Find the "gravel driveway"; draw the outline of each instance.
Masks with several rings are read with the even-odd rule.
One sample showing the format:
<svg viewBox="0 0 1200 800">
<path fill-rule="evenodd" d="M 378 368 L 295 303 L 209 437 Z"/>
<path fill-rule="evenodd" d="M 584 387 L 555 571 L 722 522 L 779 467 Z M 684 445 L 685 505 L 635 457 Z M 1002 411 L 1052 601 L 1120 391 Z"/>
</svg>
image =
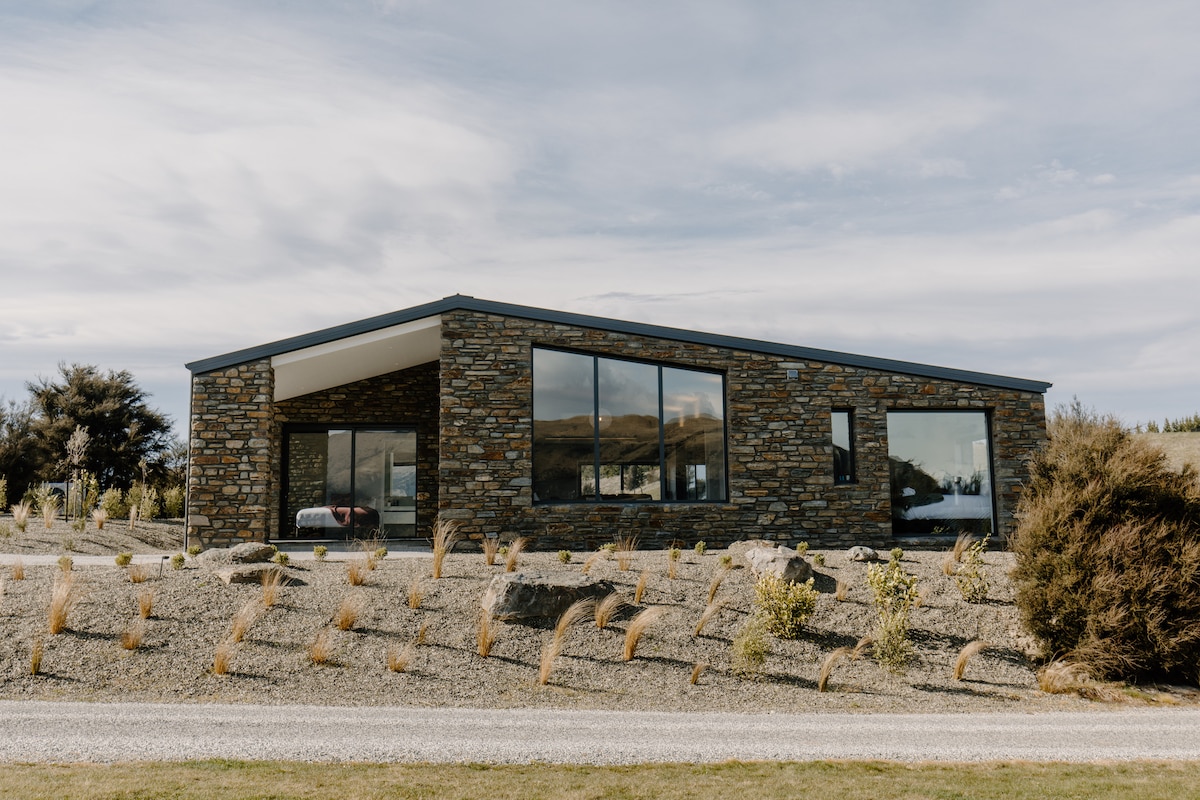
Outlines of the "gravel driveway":
<svg viewBox="0 0 1200 800">
<path fill-rule="evenodd" d="M 1200 709 L 1115 710 L 1091 712 L 923 714 L 714 714 L 581 711 L 435 709 L 422 708 L 70 703 L 0 701 L 0 762 L 101 762 L 219 758 L 321 761 L 629 764 L 651 762 L 716 762 L 726 760 L 886 759 L 906 762 L 1016 760 L 1076 762 L 1147 759 L 1200 760 Z"/>
</svg>

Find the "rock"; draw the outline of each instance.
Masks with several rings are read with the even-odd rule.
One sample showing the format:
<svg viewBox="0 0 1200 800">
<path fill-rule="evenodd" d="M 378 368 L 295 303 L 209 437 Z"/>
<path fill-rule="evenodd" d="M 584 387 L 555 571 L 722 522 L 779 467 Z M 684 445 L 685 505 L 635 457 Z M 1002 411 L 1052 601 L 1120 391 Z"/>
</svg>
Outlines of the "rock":
<svg viewBox="0 0 1200 800">
<path fill-rule="evenodd" d="M 878 553 L 872 548 L 864 546 L 854 546 L 849 549 L 848 556 L 852 561 L 875 561 L 879 559 Z"/>
<path fill-rule="evenodd" d="M 246 542 L 230 548 L 215 548 L 203 551 L 195 559 L 202 564 L 211 568 L 222 565 L 237 564 L 249 564 L 269 562 L 276 552 L 275 548 L 268 544 L 256 542 Z"/>
<path fill-rule="evenodd" d="M 518 572 L 495 575 L 481 598 L 481 606 L 495 618 L 505 621 L 540 618 L 556 618 L 575 601 L 586 598 L 601 598 L 613 592 L 614 588 L 608 581 L 598 580 L 577 572 Z"/>
<path fill-rule="evenodd" d="M 294 585 L 304 583 L 287 570 L 278 565 L 270 563 L 257 563 L 253 564 L 236 564 L 215 569 L 213 573 L 227 585 L 238 584 L 259 584 L 277 574 L 281 575 L 281 583 L 288 585 Z"/>
<path fill-rule="evenodd" d="M 770 574 L 788 582 L 799 583 L 807 581 L 813 574 L 811 565 L 795 551 L 780 545 L 774 548 L 754 548 L 746 551 L 746 559 L 750 566 L 751 572 L 757 577 Z"/>
<path fill-rule="evenodd" d="M 773 549 L 768 542 L 761 540 L 742 540 L 731 544 L 726 548 L 726 553 L 732 557 L 734 564 L 740 566 L 746 554 L 752 550 L 759 548 L 768 548 Z"/>
</svg>

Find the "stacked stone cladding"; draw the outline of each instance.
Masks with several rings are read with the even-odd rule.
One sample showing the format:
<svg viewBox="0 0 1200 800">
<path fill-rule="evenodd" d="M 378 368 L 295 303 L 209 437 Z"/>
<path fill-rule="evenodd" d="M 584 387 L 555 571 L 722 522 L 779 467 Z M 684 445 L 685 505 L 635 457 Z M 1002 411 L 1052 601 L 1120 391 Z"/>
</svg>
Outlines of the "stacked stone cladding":
<svg viewBox="0 0 1200 800">
<path fill-rule="evenodd" d="M 273 434 L 273 375 L 268 358 L 209 373 L 194 375 L 192 381 L 187 538 L 189 542 L 200 543 L 207 547 L 222 546 L 241 541 L 265 540 L 271 528 L 273 511 L 277 506 L 277 491 L 272 478 Z"/>
<path fill-rule="evenodd" d="M 645 547 L 702 540 L 714 546 L 749 536 L 829 548 L 865 544 L 892 546 L 886 412 L 903 409 L 988 411 L 992 423 L 994 474 L 1000 540 L 1009 533 L 1028 454 L 1045 439 L 1044 403 L 1041 394 L 634 335 L 467 311 L 443 314 L 439 487 L 438 507 L 445 516 L 461 519 L 468 535 L 533 536 L 543 548 L 594 546 L 624 535 L 637 535 Z M 726 375 L 729 503 L 534 504 L 532 494 L 532 348 L 542 346 L 719 371 Z M 833 409 L 850 409 L 855 417 L 856 482 L 834 484 L 830 415 Z"/>
</svg>

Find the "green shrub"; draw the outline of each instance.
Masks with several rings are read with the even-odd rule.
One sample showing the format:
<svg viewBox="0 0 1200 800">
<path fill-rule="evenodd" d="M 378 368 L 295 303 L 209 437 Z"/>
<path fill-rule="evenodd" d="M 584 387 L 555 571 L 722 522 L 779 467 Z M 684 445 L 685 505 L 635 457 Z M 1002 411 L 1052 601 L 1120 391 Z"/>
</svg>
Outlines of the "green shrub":
<svg viewBox="0 0 1200 800">
<path fill-rule="evenodd" d="M 759 615 L 751 615 L 745 624 L 734 637 L 732 644 L 731 672 L 736 676 L 745 679 L 755 679 L 760 675 L 767 656 L 770 652 L 770 648 L 765 621 Z"/>
<path fill-rule="evenodd" d="M 705 541 L 698 541 L 694 547 L 694 551 L 697 556 L 704 556 L 707 550 L 707 545 Z"/>
<path fill-rule="evenodd" d="M 983 539 L 975 541 L 967 548 L 965 559 L 954 574 L 954 579 L 964 599 L 971 603 L 983 603 L 987 598 L 989 591 L 989 582 L 982 568 L 983 564 L 982 554 L 986 548 L 989 536 L 985 535 Z"/>
<path fill-rule="evenodd" d="M 182 553 L 175 553 L 170 560 L 171 565 L 174 570 L 181 570 L 184 566 L 186 559 L 185 555 Z"/>
<path fill-rule="evenodd" d="M 909 618 L 911 611 L 919 596 L 916 576 L 905 571 L 899 562 L 903 552 L 896 548 L 891 553 L 892 557 L 886 565 L 873 564 L 868 567 L 867 581 L 873 595 L 873 602 L 879 619 L 874 638 L 874 650 L 876 658 L 883 666 L 895 671 L 902 670 L 911 658 L 914 650 L 908 638 Z"/>
<path fill-rule="evenodd" d="M 328 552 L 327 546 L 323 545 L 314 545 L 313 552 L 314 558 L 319 561 L 323 561 L 326 559 Z"/>
<path fill-rule="evenodd" d="M 189 546 L 186 550 L 187 555 L 194 558 L 199 555 L 203 552 L 203 546 L 197 543 Z"/>
<path fill-rule="evenodd" d="M 809 549 L 809 543 L 806 541 L 802 541 L 796 545 L 795 549 L 798 555 L 802 557 L 806 556 Z"/>
<path fill-rule="evenodd" d="M 560 550 L 557 554 L 560 563 L 567 564 L 571 561 L 572 555 L 569 550 Z"/>
<path fill-rule="evenodd" d="M 383 560 L 387 558 L 388 552 L 387 548 L 383 546 L 378 546 L 374 551 L 373 556 L 375 560 Z"/>
<path fill-rule="evenodd" d="M 105 511 L 108 519 L 112 520 L 125 518 L 128 513 L 128 506 L 121 490 L 115 487 L 110 487 L 101 494 L 99 502 L 99 506 Z"/>
<path fill-rule="evenodd" d="M 7 488 L 7 479 L 3 478 L 0 478 L 0 509 L 4 509 L 8 507 Z"/>
<path fill-rule="evenodd" d="M 132 553 L 126 552 L 121 552 L 116 555 L 114 560 L 116 565 L 120 567 L 127 567 L 132 561 L 133 557 Z"/>
<path fill-rule="evenodd" d="M 176 485 L 168 488 L 162 493 L 162 510 L 165 517 L 174 519 L 183 516 L 183 508 L 185 497 L 184 487 Z"/>
<path fill-rule="evenodd" d="M 159 499 L 157 490 L 153 486 L 148 486 L 143 489 L 138 499 L 138 518 L 145 521 L 149 521 L 159 516 Z"/>
<path fill-rule="evenodd" d="M 826 563 L 826 559 L 824 553 L 815 553 L 812 557 L 812 561 L 813 565 L 818 566 L 824 566 Z"/>
<path fill-rule="evenodd" d="M 281 551 L 276 551 L 272 558 L 273 562 L 282 566 L 287 566 L 289 562 L 290 558 L 288 553 Z"/>
<path fill-rule="evenodd" d="M 719 565 L 723 567 L 732 568 L 733 564 L 733 559 L 732 555 L 726 554 L 722 554 L 719 559 Z"/>
<path fill-rule="evenodd" d="M 1018 508 L 1019 524 L 1010 544 L 1018 561 L 1013 575 L 1018 609 L 1028 630 L 1039 640 L 1046 656 L 1059 656 L 1086 666 L 1094 677 L 1113 680 L 1164 680 L 1196 683 L 1200 649 L 1200 487 L 1195 469 L 1171 470 L 1163 453 L 1123 428 L 1117 420 L 1085 410 L 1077 402 L 1051 415 L 1048 444 L 1034 456 Z"/>
<path fill-rule="evenodd" d="M 761 577 L 755 584 L 755 606 L 765 625 L 767 631 L 778 638 L 785 639 L 797 638 L 807 620 L 815 610 L 818 593 L 813 587 L 813 578 L 804 583 L 793 583 L 769 574 Z"/>
</svg>

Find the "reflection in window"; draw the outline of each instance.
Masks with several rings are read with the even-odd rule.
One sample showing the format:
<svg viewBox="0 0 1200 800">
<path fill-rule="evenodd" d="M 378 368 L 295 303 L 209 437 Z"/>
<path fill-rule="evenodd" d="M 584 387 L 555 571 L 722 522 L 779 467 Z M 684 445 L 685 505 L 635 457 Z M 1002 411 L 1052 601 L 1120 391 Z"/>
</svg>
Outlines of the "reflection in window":
<svg viewBox="0 0 1200 800">
<path fill-rule="evenodd" d="M 852 413 L 848 410 L 833 410 L 831 414 L 834 478 L 834 483 L 851 483 L 855 481 L 855 474 Z"/>
<path fill-rule="evenodd" d="M 982 412 L 928 411 L 891 411 L 887 416 L 893 531 L 897 535 L 965 532 L 979 534 L 994 533 L 990 439 L 987 415 Z"/>
<path fill-rule="evenodd" d="M 694 501 L 725 499 L 724 387 L 721 375 L 622 360 L 536 349 L 533 356 L 534 406 L 533 470 L 535 502 L 590 501 Z"/>
<path fill-rule="evenodd" d="M 350 539 L 381 536 L 387 538 L 416 536 L 416 433 L 411 430 L 384 430 L 310 429 L 288 431 L 285 437 L 285 477 L 283 535 L 290 538 Z"/>
</svg>

